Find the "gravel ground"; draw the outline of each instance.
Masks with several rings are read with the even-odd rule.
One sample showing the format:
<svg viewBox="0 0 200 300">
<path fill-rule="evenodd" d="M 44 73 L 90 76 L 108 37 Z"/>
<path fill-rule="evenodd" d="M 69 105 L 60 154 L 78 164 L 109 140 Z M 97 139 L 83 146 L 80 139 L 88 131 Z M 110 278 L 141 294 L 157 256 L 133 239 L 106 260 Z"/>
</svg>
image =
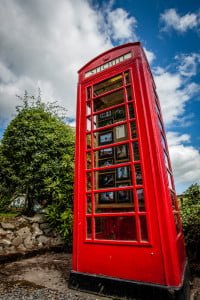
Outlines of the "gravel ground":
<svg viewBox="0 0 200 300">
<path fill-rule="evenodd" d="M 89 294 L 68 289 L 68 283 L 69 273 L 71 269 L 71 255 L 66 253 L 58 253 L 50 252 L 52 253 L 41 254 L 31 258 L 23 259 L 18 261 L 2 264 L 0 264 L 0 300 L 49 300 L 47 299 L 56 300 L 66 300 L 64 299 L 73 300 L 107 300 L 112 298 L 102 297 L 95 295 Z M 196 276 L 193 280 L 193 288 L 191 292 L 191 300 L 200 300 L 200 278 Z"/>
<path fill-rule="evenodd" d="M 45 253 L 47 254 L 39 255 L 34 257 L 0 265 L 0 300 L 47 300 L 45 299 L 58 300 L 72 299 L 75 300 L 93 300 L 108 299 L 108 298 L 75 291 L 68 289 L 68 283 L 69 273 L 71 269 L 71 255 L 66 253 Z"/>
</svg>

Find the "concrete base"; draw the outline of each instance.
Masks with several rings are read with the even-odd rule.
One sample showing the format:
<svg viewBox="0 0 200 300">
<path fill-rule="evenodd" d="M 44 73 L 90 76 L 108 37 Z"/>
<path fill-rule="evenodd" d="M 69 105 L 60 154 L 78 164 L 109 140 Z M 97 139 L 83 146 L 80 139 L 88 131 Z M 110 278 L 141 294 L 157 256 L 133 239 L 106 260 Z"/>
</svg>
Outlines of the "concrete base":
<svg viewBox="0 0 200 300">
<path fill-rule="evenodd" d="M 172 287 L 159 285 L 133 281 L 123 280 L 120 279 L 96 275 L 87 274 L 71 271 L 69 281 L 69 288 L 85 292 L 88 292 L 104 296 L 116 297 L 120 299 L 146 300 L 190 300 L 190 292 L 189 275 L 188 268 L 186 268 L 183 283 L 181 287 Z"/>
</svg>

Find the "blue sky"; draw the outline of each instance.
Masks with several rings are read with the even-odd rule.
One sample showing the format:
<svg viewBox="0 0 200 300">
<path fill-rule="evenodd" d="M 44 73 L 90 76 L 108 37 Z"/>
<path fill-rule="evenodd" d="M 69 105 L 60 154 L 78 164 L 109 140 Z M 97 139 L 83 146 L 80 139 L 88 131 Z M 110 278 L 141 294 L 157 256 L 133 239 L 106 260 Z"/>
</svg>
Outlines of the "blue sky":
<svg viewBox="0 0 200 300">
<path fill-rule="evenodd" d="M 42 0 L 31 0 L 27 1 L 19 0 L 1 0 L 0 21 L 0 38 L 1 42 L 0 53 L 0 137 L 1 137 L 9 121 L 13 118 L 18 101 L 15 95 L 23 95 L 25 89 L 32 95 L 37 95 L 38 86 L 42 92 L 42 96 L 45 101 L 51 101 L 56 100 L 68 110 L 68 115 L 75 123 L 77 71 L 88 61 L 102 52 L 118 45 L 129 42 L 140 41 L 145 49 L 153 72 L 160 100 L 166 127 L 169 147 L 175 178 L 177 192 L 181 193 L 192 183 L 199 182 L 200 174 L 200 156 L 199 152 L 200 140 L 199 130 L 200 126 L 200 80 L 200 16 L 199 1 L 157 0 L 148 1 L 144 0 L 113 0 L 109 1 L 81 0 Z"/>
</svg>

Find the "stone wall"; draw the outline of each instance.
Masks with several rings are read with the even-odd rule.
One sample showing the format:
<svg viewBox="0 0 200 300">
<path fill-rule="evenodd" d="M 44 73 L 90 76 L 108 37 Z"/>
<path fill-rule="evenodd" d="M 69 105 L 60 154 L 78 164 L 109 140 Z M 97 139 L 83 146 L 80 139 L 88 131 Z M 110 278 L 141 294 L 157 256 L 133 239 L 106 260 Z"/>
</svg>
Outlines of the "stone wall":
<svg viewBox="0 0 200 300">
<path fill-rule="evenodd" d="M 0 218 L 0 256 L 3 256 L 11 254 L 25 254 L 32 251 L 55 247 L 64 246 L 64 244 L 60 237 L 50 228 L 43 215 L 37 215 L 31 218 L 22 216 L 13 218 Z"/>
</svg>

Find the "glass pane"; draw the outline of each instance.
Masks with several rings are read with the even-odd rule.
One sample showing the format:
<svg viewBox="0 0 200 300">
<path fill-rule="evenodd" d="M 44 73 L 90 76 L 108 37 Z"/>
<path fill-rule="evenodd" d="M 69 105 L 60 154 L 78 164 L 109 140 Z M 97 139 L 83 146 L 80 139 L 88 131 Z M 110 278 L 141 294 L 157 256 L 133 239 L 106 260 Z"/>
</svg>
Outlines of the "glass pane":
<svg viewBox="0 0 200 300">
<path fill-rule="evenodd" d="M 91 239 L 92 237 L 92 218 L 88 218 L 86 219 L 87 221 L 87 226 L 86 224 L 87 228 L 87 239 Z"/>
<path fill-rule="evenodd" d="M 110 78 L 106 80 L 95 85 L 94 86 L 94 96 L 96 96 L 100 95 L 104 93 L 120 87 L 123 85 L 122 76 L 123 75 L 117 75 L 117 76 Z"/>
<path fill-rule="evenodd" d="M 132 217 L 121 216 L 119 217 L 101 217 L 95 218 L 95 238 L 97 239 L 110 240 L 127 240 L 136 241 L 137 239 L 136 228 L 136 224 L 135 217 L 131 216 Z"/>
<path fill-rule="evenodd" d="M 91 195 L 89 195 L 91 194 L 87 195 L 87 210 L 86 208 L 87 213 L 92 213 L 92 206 Z"/>
<path fill-rule="evenodd" d="M 131 118 L 135 118 L 134 108 L 133 103 L 132 103 L 128 105 L 129 109 L 129 117 Z"/>
<path fill-rule="evenodd" d="M 137 193 L 138 205 L 139 211 L 145 211 L 145 206 L 144 193 L 143 189 L 137 189 L 136 192 Z"/>
<path fill-rule="evenodd" d="M 94 112 L 110 107 L 114 105 L 116 105 L 124 102 L 124 94 L 122 89 L 115 92 L 111 93 L 108 95 L 100 97 L 94 100 Z"/>
<path fill-rule="evenodd" d="M 91 184 L 92 186 L 91 177 L 91 172 L 87 173 L 86 177 L 87 175 L 87 190 L 91 190 Z"/>
<path fill-rule="evenodd" d="M 135 171 L 136 183 L 138 185 L 142 185 L 142 177 L 141 166 L 138 164 L 137 164 L 133 167 L 135 167 Z"/>
<path fill-rule="evenodd" d="M 91 131 L 91 117 L 88 117 L 86 120 L 86 129 L 87 131 Z"/>
<path fill-rule="evenodd" d="M 128 101 L 134 100 L 132 98 L 132 95 L 131 86 L 130 86 L 126 88 L 127 96 Z"/>
<path fill-rule="evenodd" d="M 87 90 L 87 100 L 90 100 L 91 98 L 91 87 L 88 87 Z"/>
<path fill-rule="evenodd" d="M 95 208 L 96 213 L 104 213 L 121 212 L 125 212 L 134 211 L 135 209 L 132 189 L 127 189 L 126 190 L 127 186 L 119 185 L 119 187 L 123 187 L 124 189 L 123 190 L 115 191 L 109 191 L 100 193 L 96 193 L 95 196 L 96 210 Z"/>
<path fill-rule="evenodd" d="M 140 160 L 139 149 L 139 147 L 138 142 L 134 142 L 132 143 L 133 147 L 133 151 L 134 161 Z"/>
<path fill-rule="evenodd" d="M 122 184 L 127 186 L 128 185 L 132 185 L 132 179 L 130 170 L 130 166 L 125 166 L 114 169 L 107 169 L 103 171 L 96 171 L 95 174 L 95 189 L 101 189 L 101 188 L 105 189 L 110 188 L 117 187 Z"/>
<path fill-rule="evenodd" d="M 137 137 L 137 133 L 136 124 L 135 122 L 131 122 L 130 126 L 131 124 L 131 132 L 132 138 L 136 138 Z"/>
<path fill-rule="evenodd" d="M 91 152 L 90 152 L 86 154 L 87 158 L 87 169 L 91 169 Z"/>
<path fill-rule="evenodd" d="M 148 241 L 148 236 L 147 225 L 146 216 L 140 216 L 140 227 L 141 237 L 142 241 Z"/>
<path fill-rule="evenodd" d="M 118 122 L 126 120 L 125 115 L 125 107 L 123 106 L 116 108 L 99 114 L 95 116 L 97 121 L 97 128 L 107 126 L 112 124 Z"/>
<path fill-rule="evenodd" d="M 91 102 L 89 101 L 87 101 L 86 106 L 86 115 L 90 115 L 91 113 Z"/>
<path fill-rule="evenodd" d="M 87 134 L 86 137 L 87 149 L 90 149 L 91 147 L 91 134 Z"/>
<path fill-rule="evenodd" d="M 130 161 L 129 149 L 128 144 L 118 145 L 120 146 L 111 147 L 107 148 L 96 151 L 95 152 L 95 167 L 104 167 L 109 166 L 115 164 L 119 164 L 125 162 Z"/>
<path fill-rule="evenodd" d="M 130 74 L 128 70 L 126 73 L 125 71 L 125 80 L 126 84 L 129 84 L 130 82 Z"/>
</svg>

